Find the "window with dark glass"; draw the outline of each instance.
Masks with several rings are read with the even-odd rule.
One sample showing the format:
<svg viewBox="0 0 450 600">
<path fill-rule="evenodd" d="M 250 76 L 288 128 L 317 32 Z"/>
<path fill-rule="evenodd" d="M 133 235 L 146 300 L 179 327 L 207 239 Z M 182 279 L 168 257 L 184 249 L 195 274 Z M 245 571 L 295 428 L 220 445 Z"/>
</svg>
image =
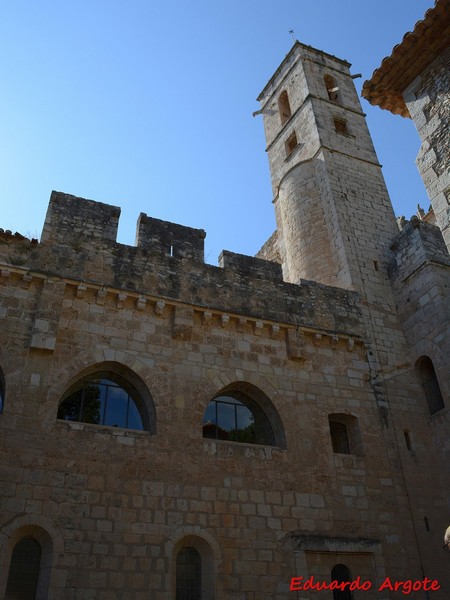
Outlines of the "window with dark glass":
<svg viewBox="0 0 450 600">
<path fill-rule="evenodd" d="M 340 583 L 352 581 L 351 574 L 347 566 L 343 564 L 337 564 L 332 568 L 331 575 L 331 579 Z M 346 586 L 344 590 L 333 590 L 333 600 L 353 600 L 353 592 L 348 589 Z"/>
<path fill-rule="evenodd" d="M 201 558 L 199 553 L 195 548 L 189 547 L 184 547 L 178 553 L 176 561 L 176 600 L 201 600 L 202 594 L 201 575 Z"/>
<path fill-rule="evenodd" d="M 428 356 L 423 356 L 416 362 L 416 369 L 424 390 L 431 414 L 434 414 L 445 407 L 443 399 L 432 361 Z"/>
<path fill-rule="evenodd" d="M 57 417 L 59 419 L 138 430 L 144 430 L 144 420 L 142 414 L 142 402 L 136 390 L 125 379 L 109 373 L 99 373 L 81 380 L 70 389 L 59 406 Z"/>
<path fill-rule="evenodd" d="M 203 420 L 203 437 L 224 440 L 239 442 L 271 445 L 275 445 L 274 433 L 268 419 L 257 403 L 243 394 L 222 395 L 215 398 L 208 404 Z"/>
<path fill-rule="evenodd" d="M 35 600 L 36 592 L 40 569 L 41 557 L 41 545 L 33 538 L 29 537 L 25 537 L 15 545 L 12 553 L 5 595 L 4 600 Z"/>
</svg>

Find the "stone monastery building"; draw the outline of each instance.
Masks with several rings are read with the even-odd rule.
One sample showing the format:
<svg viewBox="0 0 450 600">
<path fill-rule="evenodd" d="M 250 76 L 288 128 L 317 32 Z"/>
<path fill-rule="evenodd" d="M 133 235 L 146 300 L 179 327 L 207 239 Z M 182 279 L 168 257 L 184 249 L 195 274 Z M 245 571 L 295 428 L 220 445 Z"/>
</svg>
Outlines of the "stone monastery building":
<svg viewBox="0 0 450 600">
<path fill-rule="evenodd" d="M 442 549 L 444 531 L 449 524 L 450 454 L 450 313 L 449 48 L 449 1 L 439 0 L 388 61 L 418 66 L 392 93 L 387 108 L 413 116 L 424 143 L 418 159 L 434 208 L 426 218 L 414 218 L 398 227 L 347 62 L 297 41 L 260 94 L 278 228 L 255 258 L 223 251 L 218 268 L 204 263 L 204 231 L 139 215 L 135 247 L 115 242 L 120 208 L 53 191 L 40 243 L 0 230 L 0 599 L 41 600 L 332 600 L 403 598 L 382 582 L 437 580 L 439 590 L 411 592 L 410 598 L 446 600 L 450 597 L 449 555 Z M 290 591 L 291 577 L 319 580 L 370 582 L 364 590 Z M 382 105 L 400 77 L 387 81 L 390 68 L 384 61 L 364 90 L 370 101 Z M 432 39 L 446 40 L 418 63 L 410 58 Z"/>
</svg>

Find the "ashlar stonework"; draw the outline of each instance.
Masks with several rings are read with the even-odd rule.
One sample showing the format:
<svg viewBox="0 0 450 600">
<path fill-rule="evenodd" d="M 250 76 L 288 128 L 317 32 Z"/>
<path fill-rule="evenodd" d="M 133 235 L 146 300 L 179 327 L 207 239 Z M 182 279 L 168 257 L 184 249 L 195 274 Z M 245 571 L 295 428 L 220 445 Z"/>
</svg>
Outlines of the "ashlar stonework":
<svg viewBox="0 0 450 600">
<path fill-rule="evenodd" d="M 296 42 L 260 95 L 278 229 L 255 258 L 224 251 L 217 267 L 203 263 L 204 231 L 140 215 L 135 247 L 116 243 L 119 208 L 53 191 L 40 243 L 4 231 L 0 232 L 0 381 L 3 411 L 0 417 L 0 598 L 12 598 L 24 581 L 33 589 L 27 597 L 56 600 L 159 600 L 187 598 L 207 600 L 279 600 L 287 598 L 331 599 L 332 591 L 290 592 L 291 577 L 371 581 L 371 588 L 354 596 L 370 599 L 398 597 L 398 593 L 377 589 L 387 576 L 393 581 L 420 580 L 425 576 L 440 583 L 433 600 L 449 597 L 448 557 L 442 550 L 442 533 L 448 524 L 449 457 L 450 258 L 438 227 L 414 219 L 399 232 L 347 62 Z M 25 571 L 19 555 L 39 552 L 36 570 L 18 581 L 11 566 Z"/>
</svg>

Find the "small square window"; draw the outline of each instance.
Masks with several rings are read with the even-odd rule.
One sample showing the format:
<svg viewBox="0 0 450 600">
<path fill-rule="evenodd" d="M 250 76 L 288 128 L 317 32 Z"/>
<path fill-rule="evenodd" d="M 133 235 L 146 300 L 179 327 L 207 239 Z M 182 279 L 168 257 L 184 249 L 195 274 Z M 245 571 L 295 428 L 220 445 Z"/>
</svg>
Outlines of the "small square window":
<svg viewBox="0 0 450 600">
<path fill-rule="evenodd" d="M 334 118 L 334 122 L 335 130 L 337 133 L 345 135 L 349 135 L 348 127 L 347 126 L 347 122 L 343 119 L 338 118 Z"/>
<path fill-rule="evenodd" d="M 296 134 L 294 131 L 293 133 L 287 140 L 285 144 L 286 150 L 286 155 L 289 156 L 297 146 L 298 144 Z"/>
</svg>

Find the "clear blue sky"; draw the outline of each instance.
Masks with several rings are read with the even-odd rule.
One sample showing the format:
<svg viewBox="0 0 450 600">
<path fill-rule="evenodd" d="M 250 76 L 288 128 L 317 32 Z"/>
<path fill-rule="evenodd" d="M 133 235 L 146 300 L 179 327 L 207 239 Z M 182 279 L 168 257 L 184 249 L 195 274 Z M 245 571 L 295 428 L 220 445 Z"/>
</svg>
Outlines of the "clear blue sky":
<svg viewBox="0 0 450 600">
<path fill-rule="evenodd" d="M 293 44 L 288 29 L 294 29 L 298 40 L 352 62 L 352 72 L 364 74 L 356 82 L 359 91 L 362 83 L 433 4 L 433 0 L 284 0 L 202 0 L 157 2 L 153 0 L 6 0 L 0 3 L 0 227 L 39 238 L 52 189 L 122 207 L 119 241 L 133 245 L 138 212 L 206 230 L 206 260 L 214 264 L 222 249 L 254 255 L 275 228 L 269 175 L 261 117 L 252 118 L 252 112 L 259 108 L 256 97 Z M 370 106 L 364 99 L 363 105 L 396 213 L 411 217 L 418 202 L 427 209 L 429 202 L 414 162 L 420 142 L 412 122 Z"/>
</svg>

